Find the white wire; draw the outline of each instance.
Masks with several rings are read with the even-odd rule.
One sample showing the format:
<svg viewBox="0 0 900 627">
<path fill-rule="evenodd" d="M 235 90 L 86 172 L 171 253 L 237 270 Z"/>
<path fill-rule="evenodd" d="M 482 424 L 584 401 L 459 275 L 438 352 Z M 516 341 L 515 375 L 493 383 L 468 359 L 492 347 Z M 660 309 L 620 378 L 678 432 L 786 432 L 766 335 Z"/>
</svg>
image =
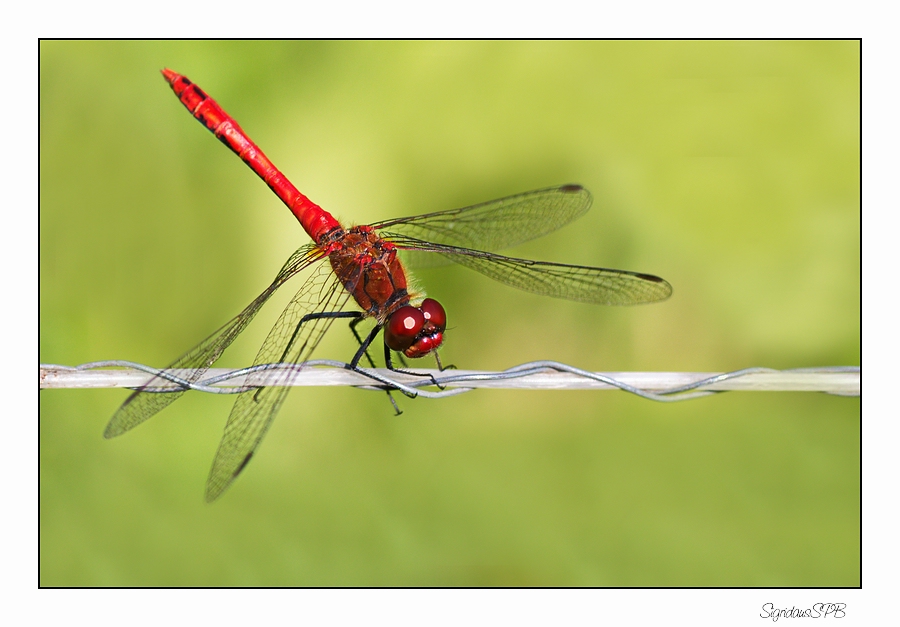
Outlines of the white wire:
<svg viewBox="0 0 900 627">
<path fill-rule="evenodd" d="M 860 396 L 860 367 L 809 368 L 779 371 L 763 368 L 751 368 L 729 373 L 625 372 L 598 373 L 584 371 L 568 365 L 550 361 L 531 362 L 500 372 L 449 370 L 415 370 L 425 376 L 414 376 L 385 369 L 348 369 L 346 363 L 318 359 L 301 365 L 271 364 L 238 370 L 209 369 L 202 380 L 191 385 L 185 380 L 192 371 L 171 370 L 162 372 L 144 365 L 120 361 L 96 362 L 74 367 L 51 365 L 40 365 L 40 389 L 76 388 L 139 388 L 153 381 L 152 392 L 178 391 L 186 388 L 215 393 L 240 393 L 247 374 L 254 372 L 254 382 L 266 384 L 266 376 L 283 378 L 276 370 L 291 369 L 290 376 L 278 384 L 293 386 L 351 386 L 367 389 L 397 389 L 408 394 L 435 398 L 457 394 L 476 388 L 539 389 L 621 389 L 654 400 L 682 400 L 724 391 L 814 391 L 846 396 Z M 435 382 L 440 384 L 439 391 L 417 389 L 425 386 L 433 387 Z M 158 374 L 168 380 L 154 379 Z"/>
</svg>

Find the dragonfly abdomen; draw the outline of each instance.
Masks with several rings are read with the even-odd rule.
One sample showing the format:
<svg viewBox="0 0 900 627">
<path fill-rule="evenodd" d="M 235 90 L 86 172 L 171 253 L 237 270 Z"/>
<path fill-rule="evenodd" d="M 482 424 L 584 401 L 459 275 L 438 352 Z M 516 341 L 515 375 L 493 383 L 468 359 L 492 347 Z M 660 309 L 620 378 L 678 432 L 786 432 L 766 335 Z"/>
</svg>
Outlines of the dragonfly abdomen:
<svg viewBox="0 0 900 627">
<path fill-rule="evenodd" d="M 190 111 L 192 115 L 244 161 L 256 174 L 260 176 L 293 213 L 314 242 L 320 243 L 330 231 L 341 228 L 337 220 L 327 212 L 304 195 L 280 172 L 231 117 L 211 98 L 201 89 L 185 77 L 165 68 L 162 73 L 183 105 Z"/>
</svg>

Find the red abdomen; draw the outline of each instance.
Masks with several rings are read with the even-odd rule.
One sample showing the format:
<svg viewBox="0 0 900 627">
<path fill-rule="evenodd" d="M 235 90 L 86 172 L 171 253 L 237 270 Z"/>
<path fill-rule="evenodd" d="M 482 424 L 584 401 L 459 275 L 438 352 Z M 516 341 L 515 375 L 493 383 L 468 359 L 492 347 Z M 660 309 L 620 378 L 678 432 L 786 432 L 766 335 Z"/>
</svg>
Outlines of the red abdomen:
<svg viewBox="0 0 900 627">
<path fill-rule="evenodd" d="M 336 219 L 297 190 L 293 185 L 268 159 L 239 126 L 215 101 L 187 78 L 165 68 L 162 73 L 179 99 L 190 112 L 259 175 L 287 206 L 300 222 L 304 229 L 316 243 L 321 243 L 328 232 L 342 227 Z"/>
</svg>

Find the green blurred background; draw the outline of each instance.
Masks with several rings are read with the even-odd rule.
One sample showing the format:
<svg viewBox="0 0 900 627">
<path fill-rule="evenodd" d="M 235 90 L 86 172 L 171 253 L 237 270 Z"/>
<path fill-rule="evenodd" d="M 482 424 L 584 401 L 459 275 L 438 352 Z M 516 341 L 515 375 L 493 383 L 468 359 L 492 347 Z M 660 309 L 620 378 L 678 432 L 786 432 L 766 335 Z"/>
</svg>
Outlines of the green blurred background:
<svg viewBox="0 0 900 627">
<path fill-rule="evenodd" d="M 498 369 L 537 359 L 555 359 L 592 370 L 722 371 L 752 366 L 781 368 L 860 364 L 860 50 L 857 42 L 139 42 L 42 42 L 40 49 L 40 362 L 70 364 L 122 358 L 162 367 L 230 318 L 266 286 L 287 256 L 308 239 L 294 219 L 257 177 L 188 115 L 158 73 L 165 66 L 185 74 L 214 96 L 305 194 L 350 224 L 456 207 L 555 184 L 579 182 L 594 192 L 594 208 L 573 226 L 513 250 L 519 256 L 656 273 L 672 283 L 675 295 L 663 304 L 631 308 L 605 308 L 521 294 L 460 267 L 435 268 L 416 274 L 422 285 L 448 308 L 450 324 L 443 360 L 468 369 Z M 218 503 L 204 504 L 204 484 L 232 399 L 191 393 L 140 428 L 110 442 L 100 435 L 126 391 L 57 390 L 40 392 L 40 584 L 45 585 L 392 585 L 851 586 L 860 585 L 860 400 L 810 393 L 734 393 L 678 404 L 657 404 L 617 392 L 479 391 L 445 400 L 399 399 L 405 413 L 395 418 L 384 395 L 351 389 L 293 390 L 252 464 Z M 222 366 L 246 366 L 280 310 L 273 303 L 225 356 Z M 336 324 L 316 356 L 348 360 L 355 342 Z"/>
</svg>

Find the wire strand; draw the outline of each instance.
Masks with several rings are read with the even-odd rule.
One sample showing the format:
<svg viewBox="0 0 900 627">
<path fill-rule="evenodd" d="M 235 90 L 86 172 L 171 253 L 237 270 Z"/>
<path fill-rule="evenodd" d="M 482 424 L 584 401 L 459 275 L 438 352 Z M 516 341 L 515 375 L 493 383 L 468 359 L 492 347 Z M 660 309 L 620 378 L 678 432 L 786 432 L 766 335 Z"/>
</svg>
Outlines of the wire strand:
<svg viewBox="0 0 900 627">
<path fill-rule="evenodd" d="M 40 364 L 40 389 L 81 388 L 130 388 L 152 393 L 169 393 L 190 390 L 220 394 L 237 394 L 258 388 L 244 385 L 247 375 L 254 375 L 253 381 L 266 383 L 266 372 L 281 386 L 349 386 L 371 390 L 397 390 L 409 396 L 440 398 L 463 393 L 478 388 L 535 389 L 619 389 L 650 400 L 668 402 L 692 399 L 728 391 L 812 391 L 844 396 L 860 396 L 862 370 L 856 366 L 843 366 L 781 370 L 757 367 L 724 373 L 624 372 L 601 373 L 587 371 L 555 361 L 538 361 L 522 364 L 500 372 L 449 370 L 420 370 L 416 376 L 385 369 L 350 368 L 347 363 L 329 360 L 313 360 L 298 364 L 266 364 L 240 369 L 210 369 L 202 380 L 193 383 L 189 381 L 190 370 L 161 370 L 133 362 L 116 360 L 86 363 L 76 367 L 48 364 Z M 287 380 L 282 379 L 285 370 L 290 371 Z"/>
</svg>

